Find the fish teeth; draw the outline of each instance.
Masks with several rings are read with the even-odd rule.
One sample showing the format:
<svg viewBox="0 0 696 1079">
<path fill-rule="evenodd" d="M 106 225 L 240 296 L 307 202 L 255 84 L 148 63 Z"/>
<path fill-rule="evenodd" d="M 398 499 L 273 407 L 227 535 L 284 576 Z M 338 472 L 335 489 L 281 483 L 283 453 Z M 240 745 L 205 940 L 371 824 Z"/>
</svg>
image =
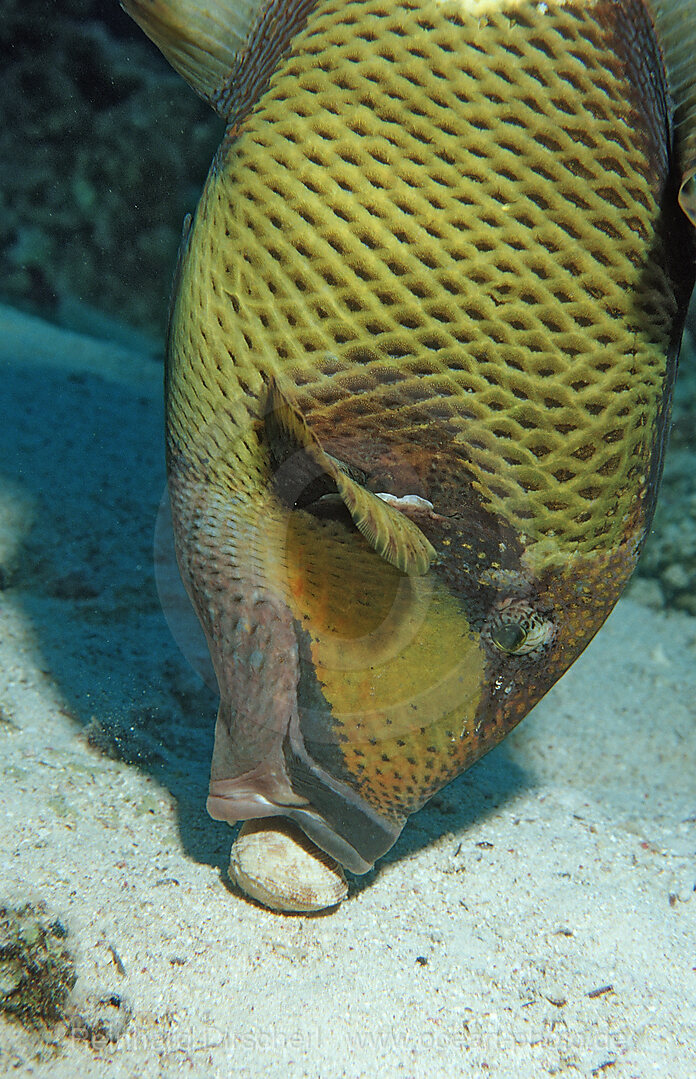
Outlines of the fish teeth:
<svg viewBox="0 0 696 1079">
<path fill-rule="evenodd" d="M 377 492 L 375 496 L 396 508 L 409 507 L 413 507 L 432 510 L 434 508 L 432 502 L 420 496 L 412 494 L 398 497 L 386 492 Z"/>
<path fill-rule="evenodd" d="M 269 817 L 245 822 L 232 846 L 229 869 L 230 879 L 248 896 L 273 910 L 285 912 L 316 912 L 339 904 L 347 897 L 348 887 L 342 869 L 331 857 L 321 850 L 293 823 L 281 817 Z"/>
</svg>

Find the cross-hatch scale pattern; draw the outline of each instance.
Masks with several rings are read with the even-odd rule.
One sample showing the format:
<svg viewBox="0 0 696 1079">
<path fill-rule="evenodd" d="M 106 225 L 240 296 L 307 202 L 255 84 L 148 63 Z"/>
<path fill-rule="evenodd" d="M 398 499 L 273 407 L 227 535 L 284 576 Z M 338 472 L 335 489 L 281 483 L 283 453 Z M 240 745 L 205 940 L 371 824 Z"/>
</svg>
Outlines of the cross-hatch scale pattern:
<svg viewBox="0 0 696 1079">
<path fill-rule="evenodd" d="M 586 554 L 619 540 L 650 461 L 652 420 L 660 404 L 675 301 L 660 237 L 654 173 L 663 163 L 646 161 L 646 132 L 632 111 L 627 75 L 590 5 L 522 5 L 476 18 L 452 3 L 320 2 L 257 106 L 224 152 L 198 214 L 207 217 L 210 246 L 200 245 L 188 276 L 207 314 L 180 345 L 229 398 L 235 385 L 258 395 L 261 370 L 280 372 L 311 427 L 396 432 L 404 442 L 434 421 L 466 455 L 480 497 L 529 538 Z"/>
</svg>

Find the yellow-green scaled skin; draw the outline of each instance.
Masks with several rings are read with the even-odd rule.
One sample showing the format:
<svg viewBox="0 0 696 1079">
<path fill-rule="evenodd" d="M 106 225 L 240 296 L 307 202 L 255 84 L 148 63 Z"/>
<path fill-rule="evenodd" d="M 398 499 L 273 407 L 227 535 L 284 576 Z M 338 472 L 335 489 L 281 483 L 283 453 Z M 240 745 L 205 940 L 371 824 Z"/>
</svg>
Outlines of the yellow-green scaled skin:
<svg viewBox="0 0 696 1079">
<path fill-rule="evenodd" d="M 221 691 L 209 810 L 223 820 L 285 813 L 348 867 L 362 872 L 395 840 L 408 814 L 500 740 L 567 669 L 605 620 L 635 565 L 653 511 L 681 328 L 693 280 L 693 257 L 672 174 L 665 75 L 652 25 L 641 1 L 546 3 L 319 2 L 253 109 L 237 119 L 215 161 L 182 254 L 170 332 L 166 395 L 168 461 L 177 547 L 182 573 L 207 635 Z M 299 414 L 324 451 L 369 492 L 420 498 L 401 509 L 429 540 L 437 556 L 425 574 L 405 573 L 373 550 L 335 500 L 287 497 L 268 430 L 269 386 L 289 415 Z M 304 475 L 304 450 L 290 443 L 283 465 L 291 478 Z"/>
</svg>

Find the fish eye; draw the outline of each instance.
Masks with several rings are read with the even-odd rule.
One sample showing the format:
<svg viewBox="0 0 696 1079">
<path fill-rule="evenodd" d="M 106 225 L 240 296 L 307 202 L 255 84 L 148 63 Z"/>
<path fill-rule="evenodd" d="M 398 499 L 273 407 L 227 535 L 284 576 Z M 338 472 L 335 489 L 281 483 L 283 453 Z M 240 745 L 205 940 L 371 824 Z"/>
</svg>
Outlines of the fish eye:
<svg viewBox="0 0 696 1079">
<path fill-rule="evenodd" d="M 527 656 L 533 657 L 542 653 L 555 637 L 556 629 L 553 621 L 537 610 L 527 601 L 508 597 L 497 606 L 490 618 L 488 633 L 489 640 L 498 650 L 510 655 Z"/>
<path fill-rule="evenodd" d="M 522 625 L 511 623 L 504 623 L 495 627 L 491 633 L 491 638 L 494 644 L 502 651 L 509 653 L 513 653 L 518 652 L 526 639 L 527 635 Z"/>
</svg>

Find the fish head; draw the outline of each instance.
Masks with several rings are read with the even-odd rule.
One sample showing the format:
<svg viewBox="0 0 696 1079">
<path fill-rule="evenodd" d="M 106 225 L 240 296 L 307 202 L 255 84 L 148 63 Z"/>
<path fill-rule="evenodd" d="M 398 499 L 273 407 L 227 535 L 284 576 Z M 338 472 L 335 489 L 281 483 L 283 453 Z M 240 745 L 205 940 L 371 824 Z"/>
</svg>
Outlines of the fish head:
<svg viewBox="0 0 696 1079">
<path fill-rule="evenodd" d="M 225 445 L 219 459 L 227 464 L 252 450 L 264 482 L 248 497 L 215 499 L 212 463 L 193 518 L 178 524 L 179 561 L 207 635 L 221 696 L 208 802 L 210 815 L 229 822 L 278 814 L 293 820 L 321 847 L 349 869 L 364 873 L 394 844 L 408 816 L 504 737 L 574 661 L 605 619 L 633 567 L 638 546 L 632 540 L 583 555 L 564 555 L 558 540 L 531 536 L 492 507 L 466 467 L 465 455 L 435 426 L 426 438 L 367 435 L 356 424 L 330 432 L 308 426 L 289 394 L 269 377 L 264 407 L 243 436 Z M 175 506 L 180 473 L 170 461 Z M 197 502 L 189 491 L 181 501 L 189 508 Z"/>
</svg>

